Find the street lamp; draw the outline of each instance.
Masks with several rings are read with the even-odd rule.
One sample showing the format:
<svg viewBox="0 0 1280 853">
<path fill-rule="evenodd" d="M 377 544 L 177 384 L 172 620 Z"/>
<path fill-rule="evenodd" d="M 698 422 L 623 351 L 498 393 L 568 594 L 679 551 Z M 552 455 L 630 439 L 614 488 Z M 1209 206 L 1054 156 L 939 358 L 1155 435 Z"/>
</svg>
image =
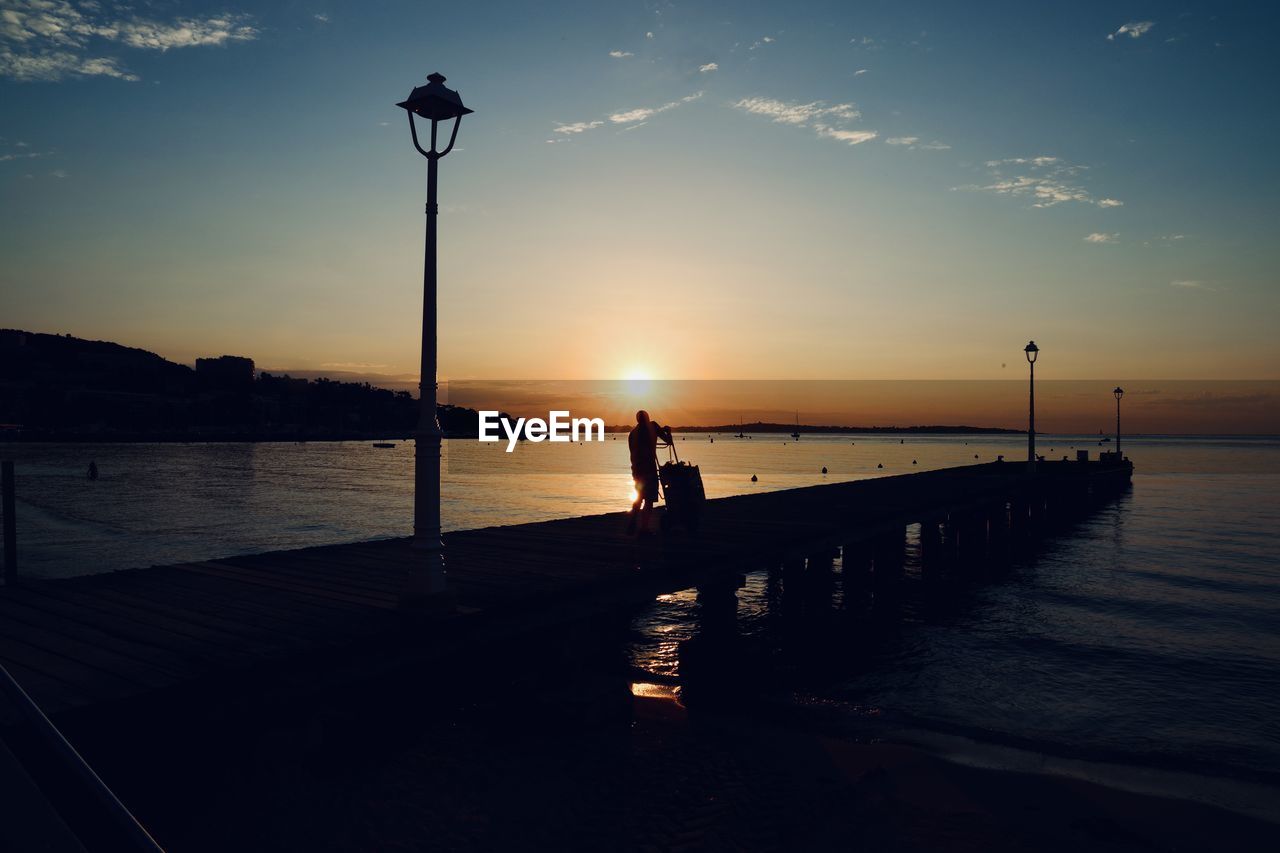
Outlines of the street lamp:
<svg viewBox="0 0 1280 853">
<path fill-rule="evenodd" d="M 1121 450 L 1120 404 L 1120 401 L 1123 396 L 1124 392 L 1122 388 L 1117 386 L 1113 391 L 1116 401 L 1116 440 L 1115 451 L 1118 458 L 1122 459 Z"/>
<path fill-rule="evenodd" d="M 437 229 L 437 162 L 453 149 L 462 116 L 474 112 L 463 105 L 457 92 L 444 87 L 445 77 L 437 72 L 428 76 L 427 85 L 415 87 L 406 100 L 396 105 L 406 110 L 415 149 L 427 159 L 427 195 L 420 389 L 420 414 L 415 436 L 414 548 L 426 552 L 426 572 L 411 579 L 410 599 L 441 595 L 447 591 L 440 519 L 440 470 L 442 433 L 437 416 L 437 284 L 436 259 Z M 426 150 L 419 144 L 414 115 L 431 121 L 430 148 Z M 447 147 L 437 151 L 438 123 L 451 119 L 453 123 Z"/>
<path fill-rule="evenodd" d="M 1034 365 L 1038 356 L 1039 349 L 1032 339 L 1023 349 L 1030 367 L 1029 408 L 1028 451 L 1028 467 L 1030 472 L 1034 473 L 1036 465 L 1034 406 Z"/>
</svg>

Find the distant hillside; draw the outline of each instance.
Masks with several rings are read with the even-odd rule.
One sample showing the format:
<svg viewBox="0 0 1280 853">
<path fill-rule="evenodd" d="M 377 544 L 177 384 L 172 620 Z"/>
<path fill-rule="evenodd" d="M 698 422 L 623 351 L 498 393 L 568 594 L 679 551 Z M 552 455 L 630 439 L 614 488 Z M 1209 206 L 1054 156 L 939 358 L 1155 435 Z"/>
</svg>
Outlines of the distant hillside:
<svg viewBox="0 0 1280 853">
<path fill-rule="evenodd" d="M 5 433 L 26 440 L 300 440 L 411 436 L 418 419 L 419 403 L 409 392 L 377 388 L 366 383 L 313 380 L 256 372 L 251 358 L 225 356 L 198 359 L 195 368 L 171 362 L 154 353 L 109 342 L 7 329 L 0 331 L 0 422 Z M 440 405 L 438 415 L 446 435 L 476 436 L 479 418 L 475 410 Z"/>
</svg>

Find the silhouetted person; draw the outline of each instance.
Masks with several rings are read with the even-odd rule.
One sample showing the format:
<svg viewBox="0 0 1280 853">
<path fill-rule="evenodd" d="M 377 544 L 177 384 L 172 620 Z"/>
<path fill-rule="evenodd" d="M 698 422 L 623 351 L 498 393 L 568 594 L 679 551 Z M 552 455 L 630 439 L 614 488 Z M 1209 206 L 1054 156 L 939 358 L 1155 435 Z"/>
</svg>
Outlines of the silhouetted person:
<svg viewBox="0 0 1280 853">
<path fill-rule="evenodd" d="M 88 467 L 87 476 L 89 480 L 93 481 L 98 479 L 99 474 L 96 462 L 91 460 Z"/>
<path fill-rule="evenodd" d="M 636 413 L 637 425 L 629 432 L 628 440 L 632 475 L 635 483 L 636 497 L 631 508 L 628 533 L 635 533 L 638 527 L 641 533 L 648 532 L 648 522 L 658 495 L 659 482 L 656 455 L 658 438 L 669 444 L 673 441 L 670 428 L 661 426 L 652 420 L 646 411 L 641 410 Z"/>
</svg>

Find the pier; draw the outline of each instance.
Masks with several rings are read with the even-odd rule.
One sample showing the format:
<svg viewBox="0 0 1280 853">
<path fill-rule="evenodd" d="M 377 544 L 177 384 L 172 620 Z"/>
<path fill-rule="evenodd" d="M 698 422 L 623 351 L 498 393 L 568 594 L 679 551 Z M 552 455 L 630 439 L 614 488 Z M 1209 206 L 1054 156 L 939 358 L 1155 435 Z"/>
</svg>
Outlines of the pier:
<svg viewBox="0 0 1280 853">
<path fill-rule="evenodd" d="M 198 707 L 203 714 L 251 709 L 261 696 L 302 695 L 384 676 L 416 672 L 461 650 L 513 641 L 520 636 L 629 611 L 663 593 L 696 587 L 730 602 L 738 580 L 746 571 L 781 567 L 788 571 L 828 571 L 839 554 L 847 580 L 885 591 L 902 569 L 909 527 L 924 574 L 959 571 L 1060 520 L 1071 519 L 1128 485 L 1132 469 L 1128 462 L 1041 462 L 1032 476 L 1023 464 L 1002 462 L 717 499 L 707 502 L 699 530 L 633 538 L 626 535 L 623 512 L 445 534 L 448 578 L 457 605 L 447 614 L 405 609 L 402 594 L 419 558 L 404 538 L 318 547 L 56 580 L 20 580 L 0 590 L 0 660 L 49 716 L 65 726 L 125 726 Z"/>
</svg>

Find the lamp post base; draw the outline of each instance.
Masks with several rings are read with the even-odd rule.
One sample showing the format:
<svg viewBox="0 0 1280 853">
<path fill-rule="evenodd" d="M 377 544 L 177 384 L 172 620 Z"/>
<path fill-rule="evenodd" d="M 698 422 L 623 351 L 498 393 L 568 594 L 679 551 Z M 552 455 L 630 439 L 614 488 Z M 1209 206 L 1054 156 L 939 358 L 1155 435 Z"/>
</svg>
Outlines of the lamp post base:
<svg viewBox="0 0 1280 853">
<path fill-rule="evenodd" d="M 436 613 L 450 613 L 456 608 L 456 597 L 447 583 L 441 542 L 422 541 L 415 539 L 409 547 L 421 557 L 421 564 L 414 567 L 406 579 L 405 587 L 398 604 L 402 610 Z"/>
</svg>

